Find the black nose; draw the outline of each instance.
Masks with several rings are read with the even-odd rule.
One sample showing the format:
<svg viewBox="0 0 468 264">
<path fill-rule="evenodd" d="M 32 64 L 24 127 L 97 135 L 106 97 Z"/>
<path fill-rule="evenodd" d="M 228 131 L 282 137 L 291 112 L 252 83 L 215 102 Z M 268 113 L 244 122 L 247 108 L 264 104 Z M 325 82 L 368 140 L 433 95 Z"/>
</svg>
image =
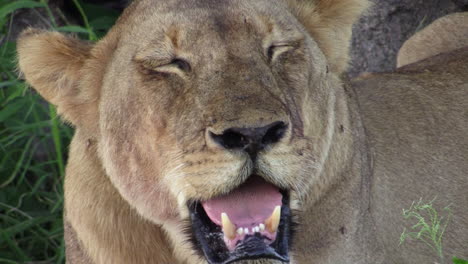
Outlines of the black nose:
<svg viewBox="0 0 468 264">
<path fill-rule="evenodd" d="M 252 159 L 256 158 L 258 152 L 264 149 L 268 145 L 278 142 L 284 135 L 287 129 L 287 124 L 281 121 L 277 121 L 266 126 L 255 128 L 230 128 L 225 130 L 222 134 L 218 135 L 210 132 L 211 138 L 217 143 L 227 149 L 241 149 L 245 151 L 250 155 Z"/>
</svg>

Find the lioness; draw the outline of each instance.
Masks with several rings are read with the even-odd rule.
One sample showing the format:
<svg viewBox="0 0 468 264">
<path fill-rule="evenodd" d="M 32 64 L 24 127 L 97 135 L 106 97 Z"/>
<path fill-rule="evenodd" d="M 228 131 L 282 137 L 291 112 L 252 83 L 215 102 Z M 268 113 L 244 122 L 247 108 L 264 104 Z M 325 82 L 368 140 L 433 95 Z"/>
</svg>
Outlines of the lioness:
<svg viewBox="0 0 468 264">
<path fill-rule="evenodd" d="M 339 77 L 346 67 L 352 24 L 367 5 L 366 0 L 168 0 L 138 0 L 131 5 L 104 39 L 93 45 L 58 33 L 27 30 L 18 41 L 19 65 L 27 81 L 51 103 L 57 105 L 62 116 L 77 128 L 71 145 L 65 184 L 65 231 L 68 263 L 361 263 L 431 263 L 436 259 L 431 250 L 417 243 L 399 247 L 398 242 L 404 225 L 401 210 L 420 198 L 431 199 L 435 196 L 442 206 L 452 204 L 453 216 L 444 236 L 446 257 L 468 257 L 468 163 L 467 130 L 468 50 L 459 51 L 457 58 L 426 70 L 388 74 L 356 81 L 351 86 L 343 84 Z"/>
</svg>

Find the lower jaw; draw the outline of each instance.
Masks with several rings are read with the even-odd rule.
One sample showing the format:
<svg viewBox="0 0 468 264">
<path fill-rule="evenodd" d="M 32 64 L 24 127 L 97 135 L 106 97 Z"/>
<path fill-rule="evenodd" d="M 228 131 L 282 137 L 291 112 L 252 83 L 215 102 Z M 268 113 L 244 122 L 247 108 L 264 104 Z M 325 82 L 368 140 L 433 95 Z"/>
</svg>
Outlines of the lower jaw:
<svg viewBox="0 0 468 264">
<path fill-rule="evenodd" d="M 283 192 L 283 199 L 281 209 L 280 223 L 273 241 L 264 236 L 260 233 L 244 236 L 241 241 L 237 241 L 235 245 L 227 245 L 221 227 L 213 223 L 209 218 L 200 203 L 194 202 L 188 205 L 190 213 L 190 221 L 192 237 L 192 243 L 198 252 L 207 259 L 210 264 L 224 264 L 231 263 L 242 260 L 269 259 L 275 259 L 284 262 L 289 262 L 289 243 L 291 239 L 291 212 L 289 206 L 289 193 Z"/>
</svg>

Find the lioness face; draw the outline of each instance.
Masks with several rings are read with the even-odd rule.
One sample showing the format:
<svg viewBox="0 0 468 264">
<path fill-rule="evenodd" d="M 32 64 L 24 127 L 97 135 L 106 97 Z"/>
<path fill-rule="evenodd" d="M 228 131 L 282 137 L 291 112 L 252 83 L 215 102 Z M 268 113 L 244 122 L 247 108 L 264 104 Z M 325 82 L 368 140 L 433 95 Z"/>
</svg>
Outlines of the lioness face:
<svg viewBox="0 0 468 264">
<path fill-rule="evenodd" d="M 292 218 L 305 228 L 307 221 L 301 221 L 301 214 L 333 184 L 336 166 L 324 162 L 343 150 L 330 147 L 341 137 L 333 137 L 339 121 L 334 117 L 346 114 L 342 102 L 335 99 L 340 87 L 337 76 L 345 68 L 352 23 L 366 6 L 366 0 L 313 1 L 285 0 L 241 0 L 219 1 L 173 0 L 169 1 L 141 0 L 133 3 L 106 37 L 94 46 L 57 33 L 28 30 L 21 36 L 18 46 L 20 67 L 26 78 L 46 99 L 57 106 L 61 115 L 77 127 L 76 143 L 97 142 L 100 165 L 123 198 L 145 218 L 161 226 L 171 238 L 176 258 L 186 262 L 229 263 L 244 259 L 250 263 L 255 259 L 288 261 Z"/>
<path fill-rule="evenodd" d="M 196 245 L 211 263 L 223 263 L 238 259 L 263 257 L 287 260 L 290 235 L 291 206 L 303 203 L 311 186 L 321 184 L 320 171 L 327 149 L 327 122 L 331 101 L 329 94 L 333 77 L 329 77 L 325 58 L 314 41 L 287 11 L 283 1 L 223 1 L 212 3 L 187 4 L 183 1 L 174 6 L 140 4 L 135 11 L 141 15 L 129 21 L 134 26 L 124 31 L 105 76 L 100 107 L 100 151 L 107 173 L 124 198 L 145 217 L 168 228 L 170 237 L 195 237 Z M 188 219 L 192 231 L 169 228 Z"/>
</svg>

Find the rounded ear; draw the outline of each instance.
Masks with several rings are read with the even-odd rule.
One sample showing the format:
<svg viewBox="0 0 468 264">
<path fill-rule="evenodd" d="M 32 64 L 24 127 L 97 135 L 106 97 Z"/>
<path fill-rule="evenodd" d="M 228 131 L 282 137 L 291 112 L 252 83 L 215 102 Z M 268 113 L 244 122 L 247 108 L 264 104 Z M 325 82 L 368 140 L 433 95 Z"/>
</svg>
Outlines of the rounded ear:
<svg viewBox="0 0 468 264">
<path fill-rule="evenodd" d="M 349 58 L 349 49 L 353 25 L 360 16 L 369 6 L 369 0 L 287 0 L 289 6 L 292 12 L 305 27 L 318 44 L 328 60 L 331 71 L 340 74 L 347 69 Z"/>
<path fill-rule="evenodd" d="M 436 20 L 426 27 L 412 36 L 404 42 L 397 55 L 397 68 L 420 61 L 445 52 L 448 52 L 468 46 L 468 19 L 468 12 L 461 12 L 459 13 L 453 13 L 442 17 Z"/>
<path fill-rule="evenodd" d="M 97 119 L 97 111 L 98 87 L 82 85 L 85 65 L 87 61 L 91 56 L 92 44 L 54 32 L 50 32 L 33 29 L 27 29 L 22 33 L 18 39 L 17 47 L 19 68 L 28 83 L 49 102 L 57 106 L 58 111 L 66 120 L 70 121 L 73 125 L 78 126 L 85 122 Z"/>
</svg>

